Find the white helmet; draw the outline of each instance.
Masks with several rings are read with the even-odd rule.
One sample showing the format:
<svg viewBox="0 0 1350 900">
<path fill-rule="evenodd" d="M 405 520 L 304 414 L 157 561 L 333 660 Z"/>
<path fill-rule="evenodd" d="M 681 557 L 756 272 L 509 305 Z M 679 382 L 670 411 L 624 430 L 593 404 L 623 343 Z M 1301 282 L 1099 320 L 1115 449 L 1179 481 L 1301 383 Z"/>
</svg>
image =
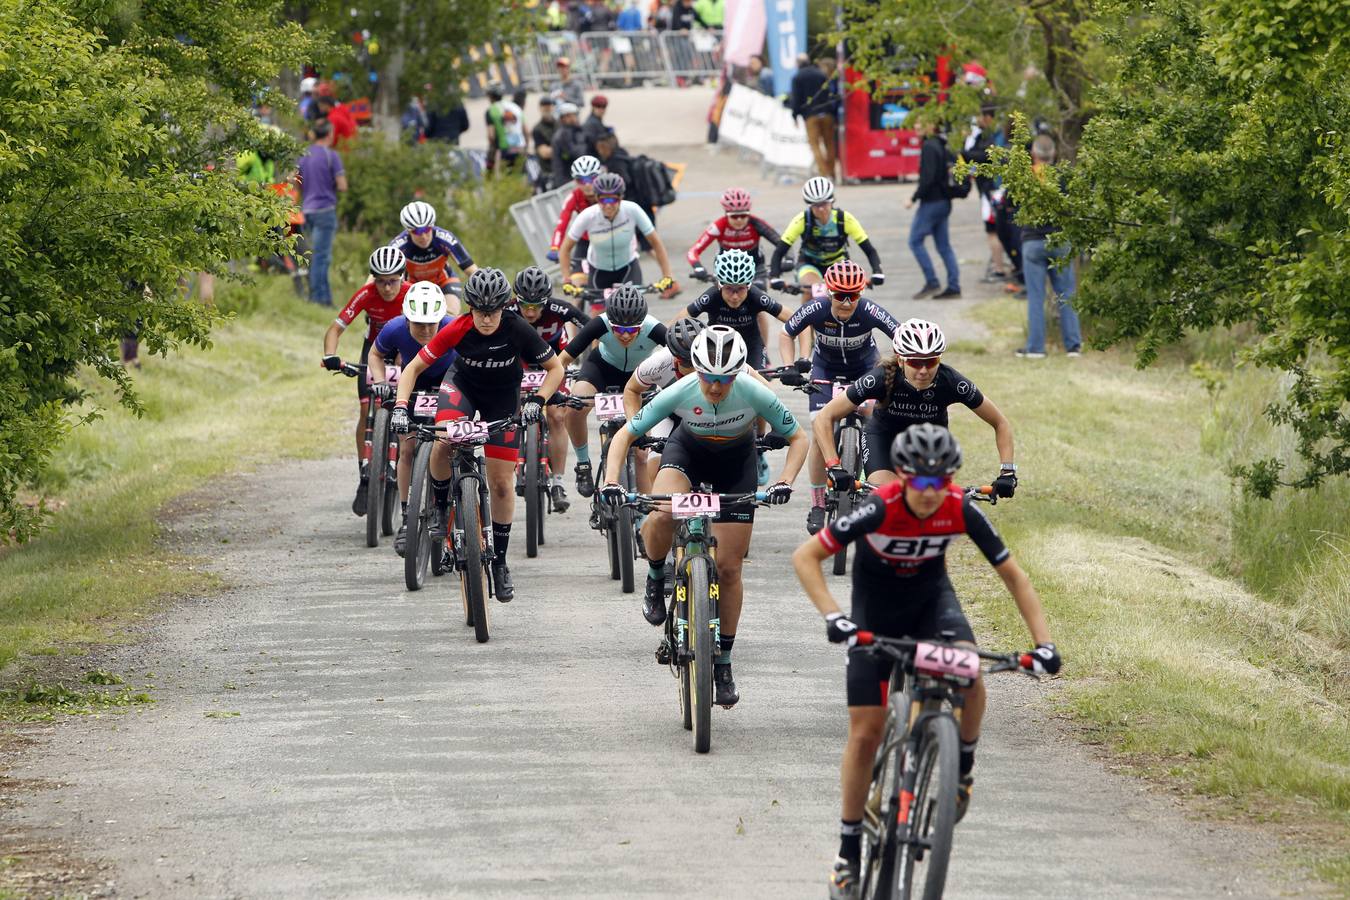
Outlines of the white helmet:
<svg viewBox="0 0 1350 900">
<path fill-rule="evenodd" d="M 313 93 L 317 86 L 317 79 L 313 77 L 305 77 L 300 82 L 300 89 L 301 93 Z"/>
<path fill-rule="evenodd" d="M 440 287 L 433 282 L 419 281 L 410 286 L 405 296 L 403 306 L 403 314 L 409 323 L 424 324 L 439 323 L 446 313 L 445 297 Z"/>
<path fill-rule="evenodd" d="M 588 155 L 584 155 L 577 158 L 571 165 L 571 174 L 573 178 L 577 178 L 598 175 L 602 170 L 602 165 L 599 159 L 593 156 Z"/>
<path fill-rule="evenodd" d="M 817 176 L 807 180 L 803 186 L 802 195 L 806 203 L 815 204 L 833 200 L 835 195 L 835 186 L 828 178 Z"/>
<path fill-rule="evenodd" d="M 716 375 L 725 375 L 739 372 L 747 359 L 747 348 L 743 338 L 731 327 L 723 325 L 713 325 L 703 330 L 693 341 L 691 356 L 695 370 L 701 373 Z"/>
<path fill-rule="evenodd" d="M 942 355 L 946 348 L 945 337 L 940 327 L 934 323 L 916 318 L 909 318 L 897 328 L 892 337 L 895 352 L 901 356 L 929 357 Z"/>
<path fill-rule="evenodd" d="M 402 208 L 400 215 L 400 222 L 407 229 L 413 229 L 434 226 L 436 222 L 436 212 L 432 205 L 423 201 L 414 201 Z"/>
<path fill-rule="evenodd" d="M 386 245 L 377 248 L 369 258 L 369 271 L 372 276 L 386 276 L 398 274 L 403 274 L 406 268 L 406 259 L 404 254 L 396 247 Z"/>
</svg>

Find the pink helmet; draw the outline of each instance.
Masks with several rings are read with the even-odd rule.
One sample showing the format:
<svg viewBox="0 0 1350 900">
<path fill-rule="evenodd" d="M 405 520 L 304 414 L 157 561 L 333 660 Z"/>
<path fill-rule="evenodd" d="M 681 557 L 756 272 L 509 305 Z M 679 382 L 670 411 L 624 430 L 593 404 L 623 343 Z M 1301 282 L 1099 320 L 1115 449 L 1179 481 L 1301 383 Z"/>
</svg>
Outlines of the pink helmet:
<svg viewBox="0 0 1350 900">
<path fill-rule="evenodd" d="M 721 198 L 721 204 L 724 210 L 729 213 L 749 213 L 751 206 L 751 198 L 748 192 L 740 188 L 730 188 L 724 192 Z"/>
</svg>

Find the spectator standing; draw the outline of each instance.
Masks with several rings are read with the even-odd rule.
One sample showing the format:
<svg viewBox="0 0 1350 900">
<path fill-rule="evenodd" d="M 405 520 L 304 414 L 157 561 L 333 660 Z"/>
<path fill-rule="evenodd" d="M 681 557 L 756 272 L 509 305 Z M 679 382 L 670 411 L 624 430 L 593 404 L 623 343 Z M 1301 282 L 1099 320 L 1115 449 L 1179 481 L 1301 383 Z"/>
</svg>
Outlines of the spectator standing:
<svg viewBox="0 0 1350 900">
<path fill-rule="evenodd" d="M 643 15 L 637 5 L 637 0 L 627 0 L 626 6 L 617 16 L 615 26 L 619 31 L 641 31 L 644 27 Z"/>
<path fill-rule="evenodd" d="M 574 105 L 579 111 L 584 105 L 584 86 L 580 79 L 574 77 L 571 73 L 571 63 L 569 57 L 560 57 L 555 63 L 559 78 L 559 86 L 550 93 L 559 104 L 566 102 Z"/>
<path fill-rule="evenodd" d="M 605 134 L 612 131 L 604 122 L 604 117 L 607 111 L 608 102 L 606 95 L 598 94 L 591 99 L 591 113 L 582 125 L 582 131 L 586 144 L 586 152 L 592 155 L 596 154 L 596 142 Z"/>
<path fill-rule="evenodd" d="M 811 147 L 819 174 L 834 181 L 840 181 L 837 171 L 837 133 L 836 100 L 832 88 L 832 80 L 822 66 L 803 56 L 791 83 L 790 107 L 794 117 L 804 120 L 808 142 Z"/>
<path fill-rule="evenodd" d="M 719 29 L 723 27 L 725 14 L 725 0 L 696 0 L 693 4 L 697 23 L 705 28 L 714 29 Z"/>
<path fill-rule="evenodd" d="M 524 124 L 524 114 L 522 108 L 513 100 L 501 102 L 502 118 L 501 128 L 502 132 L 501 160 L 504 168 L 514 167 L 522 158 L 527 148 L 527 139 Z"/>
<path fill-rule="evenodd" d="M 981 214 L 990 251 L 990 261 L 986 278 L 987 282 L 1001 280 L 1008 276 L 1009 267 L 1004 260 L 1005 243 L 998 224 L 997 209 L 1002 199 L 1003 191 L 999 179 L 983 176 L 976 176 L 975 183 L 981 199 Z M 996 109 L 986 104 L 981 110 L 976 125 L 966 143 L 963 154 L 967 161 L 977 165 L 991 162 L 990 150 L 995 147 L 1007 147 L 1007 140 L 995 117 Z M 1008 254 L 1011 259 L 1014 251 L 1010 250 Z"/>
<path fill-rule="evenodd" d="M 429 119 L 427 134 L 428 140 L 443 141 L 457 146 L 459 142 L 459 136 L 468 130 L 470 125 L 467 112 L 462 103 L 456 102 L 444 111 L 431 110 L 428 115 Z"/>
<path fill-rule="evenodd" d="M 409 143 L 415 145 L 426 139 L 430 121 L 426 108 L 424 96 L 430 91 L 431 85 L 426 84 L 422 95 L 413 96 L 404 112 L 400 122 L 401 131 L 405 140 Z"/>
<path fill-rule="evenodd" d="M 558 122 L 554 115 L 555 107 L 555 102 L 551 96 L 543 96 L 539 102 L 539 119 L 530 131 L 530 135 L 537 156 L 547 168 L 551 167 L 552 151 L 552 145 L 558 126 Z"/>
<path fill-rule="evenodd" d="M 1028 336 L 1026 346 L 1015 354 L 1019 357 L 1036 359 L 1045 358 L 1045 296 L 1047 279 L 1055 290 L 1062 343 L 1069 357 L 1080 356 L 1082 339 L 1079 319 L 1071 304 L 1076 288 L 1074 265 L 1071 259 L 1062 267 L 1056 267 L 1056 262 L 1070 255 L 1071 249 L 1066 242 L 1053 242 L 1052 237 L 1061 229 L 1055 224 L 1026 225 L 1022 231 L 1023 272 L 1026 284 L 1028 319 Z M 1047 168 L 1055 162 L 1056 150 L 1053 138 L 1042 133 L 1033 140 L 1031 148 L 1033 170 L 1042 180 L 1053 172 Z"/>
<path fill-rule="evenodd" d="M 692 29 L 697 20 L 697 14 L 694 9 L 694 0 L 676 0 L 671 8 L 670 27 L 671 31 L 687 31 Z"/>
<path fill-rule="evenodd" d="M 332 306 L 332 295 L 328 275 L 337 223 L 337 193 L 347 191 L 348 184 L 341 158 L 332 147 L 334 135 L 330 121 L 320 119 L 311 129 L 312 143 L 298 163 L 305 237 L 312 253 L 309 276 L 310 301 L 323 306 Z"/>
<path fill-rule="evenodd" d="M 504 140 L 502 97 L 500 87 L 494 84 L 488 87 L 486 94 L 489 104 L 484 113 L 484 122 L 486 130 L 486 149 L 487 153 L 485 169 L 490 172 L 495 170 L 497 159 L 503 148 Z"/>
<path fill-rule="evenodd" d="M 300 97 L 298 101 L 298 111 L 301 117 L 307 122 L 311 122 L 317 115 L 314 93 L 318 83 L 316 78 L 312 77 L 301 78 L 300 87 Z"/>
<path fill-rule="evenodd" d="M 654 0 L 652 10 L 651 19 L 652 29 L 659 31 L 673 30 L 674 10 L 672 0 Z"/>
<path fill-rule="evenodd" d="M 773 72 L 766 66 L 763 56 L 758 55 L 751 55 L 748 66 L 748 86 L 768 96 L 775 96 Z"/>
<path fill-rule="evenodd" d="M 925 278 L 924 286 L 912 297 L 917 300 L 932 296 L 938 299 L 960 298 L 961 293 L 958 261 L 949 241 L 949 221 L 952 205 L 947 189 L 949 169 L 952 162 L 945 138 L 934 123 L 925 123 L 918 128 L 924 137 L 921 153 L 919 183 L 913 195 L 906 203 L 907 210 L 919 201 L 919 209 L 912 220 L 908 244 Z M 923 243 L 931 235 L 947 272 L 947 288 L 942 289 L 931 259 Z"/>
<path fill-rule="evenodd" d="M 558 31 L 565 30 L 567 25 L 567 15 L 560 0 L 551 0 L 545 10 L 545 20 L 549 30 Z"/>
<path fill-rule="evenodd" d="M 568 10 L 568 30 L 578 34 L 584 33 L 591 30 L 598 30 L 595 21 L 595 5 L 587 0 L 573 0 Z"/>
<path fill-rule="evenodd" d="M 329 121 L 332 134 L 332 146 L 337 149 L 342 149 L 356 136 L 357 130 L 356 122 L 347 104 L 337 101 L 333 95 L 331 83 L 324 83 L 319 86 L 319 94 L 316 101 L 317 117 Z"/>
<path fill-rule="evenodd" d="M 578 107 L 569 102 L 562 102 L 557 106 L 559 122 L 552 146 L 552 182 L 555 186 L 563 184 L 570 180 L 572 163 L 586 152 L 586 142 L 578 121 Z"/>
</svg>

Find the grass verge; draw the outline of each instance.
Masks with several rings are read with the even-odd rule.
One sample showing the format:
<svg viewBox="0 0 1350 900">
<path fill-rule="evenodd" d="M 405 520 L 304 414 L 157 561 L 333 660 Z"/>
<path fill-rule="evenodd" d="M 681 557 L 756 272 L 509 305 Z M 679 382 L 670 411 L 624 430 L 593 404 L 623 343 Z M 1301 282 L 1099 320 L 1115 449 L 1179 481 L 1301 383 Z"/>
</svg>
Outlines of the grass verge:
<svg viewBox="0 0 1350 900">
<path fill-rule="evenodd" d="M 1069 666 L 1061 703 L 1097 738 L 1137 762 L 1140 772 L 1214 799 L 1234 816 L 1270 824 L 1321 878 L 1350 893 L 1350 677 L 1344 627 L 1319 608 L 1319 587 L 1345 578 L 1344 556 L 1320 551 L 1316 534 L 1343 520 L 1340 483 L 1260 508 L 1242 497 L 1225 474 L 1228 456 L 1249 445 L 1231 439 L 1238 408 L 1259 413 L 1261 391 L 1250 383 L 1217 399 L 1185 365 L 1169 363 L 1141 372 L 1116 353 L 1027 361 L 1013 359 L 1023 313 L 1020 305 L 1005 301 L 986 305 L 978 314 L 996 335 L 986 346 L 957 345 L 948 357 L 1015 422 L 1021 485 L 1016 499 L 995 509 L 994 519 L 1043 596 L 1055 635 Z M 962 586 L 1001 647 L 1026 640 L 1019 618 L 998 582 L 963 565 Z M 972 416 L 956 413 L 953 425 L 966 450 L 967 481 L 993 476 L 997 462 L 990 430 Z M 1257 535 L 1265 537 L 1260 556 L 1250 554 Z"/>
<path fill-rule="evenodd" d="M 156 542 L 161 530 L 156 518 L 165 502 L 200 487 L 213 477 L 279 459 L 330 451 L 349 431 L 353 389 L 350 379 L 336 378 L 318 367 L 320 338 L 333 313 L 294 299 L 283 279 L 269 279 L 257 287 L 229 287 L 221 302 L 239 301 L 245 308 L 239 319 L 217 328 L 210 351 L 190 349 L 166 359 L 148 357 L 135 379 L 147 414 L 140 420 L 116 404 L 111 392 L 91 378 L 92 403 L 105 408 L 102 419 L 74 431 L 54 460 L 45 486 L 65 504 L 38 539 L 0 554 L 0 670 L 26 656 L 76 651 L 85 643 L 113 639 L 121 626 L 154 608 L 158 600 L 215 587 L 213 578 L 188 560 L 168 553 Z"/>
</svg>

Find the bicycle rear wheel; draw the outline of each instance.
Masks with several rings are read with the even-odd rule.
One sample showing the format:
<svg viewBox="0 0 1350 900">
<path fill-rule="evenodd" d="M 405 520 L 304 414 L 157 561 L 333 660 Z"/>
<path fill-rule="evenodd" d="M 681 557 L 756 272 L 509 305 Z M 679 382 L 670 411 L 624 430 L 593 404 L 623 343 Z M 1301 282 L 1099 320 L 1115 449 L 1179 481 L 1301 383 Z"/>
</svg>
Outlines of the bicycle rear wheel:
<svg viewBox="0 0 1350 900">
<path fill-rule="evenodd" d="M 434 501 L 430 484 L 429 466 L 433 443 L 419 441 L 414 459 L 409 496 L 407 541 L 405 551 L 405 583 L 409 591 L 420 590 L 423 586 L 427 569 L 433 550 L 429 533 L 434 512 Z"/>
<path fill-rule="evenodd" d="M 397 525 L 395 517 L 398 511 L 399 491 L 397 473 L 399 450 L 399 443 L 397 435 L 389 434 L 389 428 L 386 423 L 385 432 L 388 438 L 388 446 L 382 464 L 384 473 L 383 500 L 381 512 L 382 536 L 394 535 Z"/>
<path fill-rule="evenodd" d="M 845 427 L 840 430 L 840 467 L 857 476 L 860 441 L 859 431 L 854 427 Z M 840 519 L 852 512 L 853 496 L 851 492 L 843 492 L 838 496 L 835 518 Z M 833 575 L 844 575 L 847 571 L 847 563 L 848 549 L 846 545 L 833 556 Z"/>
<path fill-rule="evenodd" d="M 895 896 L 907 900 L 941 900 L 944 891 L 956 814 L 956 797 L 959 785 L 959 738 L 956 723 L 948 713 L 930 717 L 926 724 L 918 755 L 914 797 L 909 813 L 911 843 L 899 849 Z"/>
<path fill-rule="evenodd" d="M 713 688 L 713 666 L 715 659 L 713 621 L 716 616 L 716 605 L 712 593 L 712 582 L 709 559 L 699 556 L 689 561 L 688 603 L 689 609 L 689 642 L 694 655 L 689 667 L 694 749 L 699 753 L 708 753 L 711 741 L 711 715 Z"/>
<path fill-rule="evenodd" d="M 627 595 L 635 592 L 635 575 L 634 571 L 636 555 L 635 536 L 635 512 L 632 508 L 624 506 L 618 510 L 614 527 L 617 533 L 617 552 L 620 571 L 621 591 Z M 631 451 L 620 479 L 621 483 L 626 491 L 635 491 L 636 487 L 633 458 Z"/>
<path fill-rule="evenodd" d="M 542 520 L 545 513 L 545 506 L 540 484 L 540 446 L 539 435 L 541 425 L 532 425 L 525 429 L 524 477 L 524 488 L 526 512 L 526 553 L 528 558 L 537 558 L 542 529 Z"/>
<path fill-rule="evenodd" d="M 489 623 L 486 602 L 486 588 L 483 563 L 483 534 L 479 508 L 479 483 L 477 475 L 466 475 L 458 480 L 455 498 L 458 521 L 463 530 L 464 564 L 461 574 L 461 586 L 466 606 L 474 628 L 477 641 L 483 643 L 489 641 Z"/>
</svg>

